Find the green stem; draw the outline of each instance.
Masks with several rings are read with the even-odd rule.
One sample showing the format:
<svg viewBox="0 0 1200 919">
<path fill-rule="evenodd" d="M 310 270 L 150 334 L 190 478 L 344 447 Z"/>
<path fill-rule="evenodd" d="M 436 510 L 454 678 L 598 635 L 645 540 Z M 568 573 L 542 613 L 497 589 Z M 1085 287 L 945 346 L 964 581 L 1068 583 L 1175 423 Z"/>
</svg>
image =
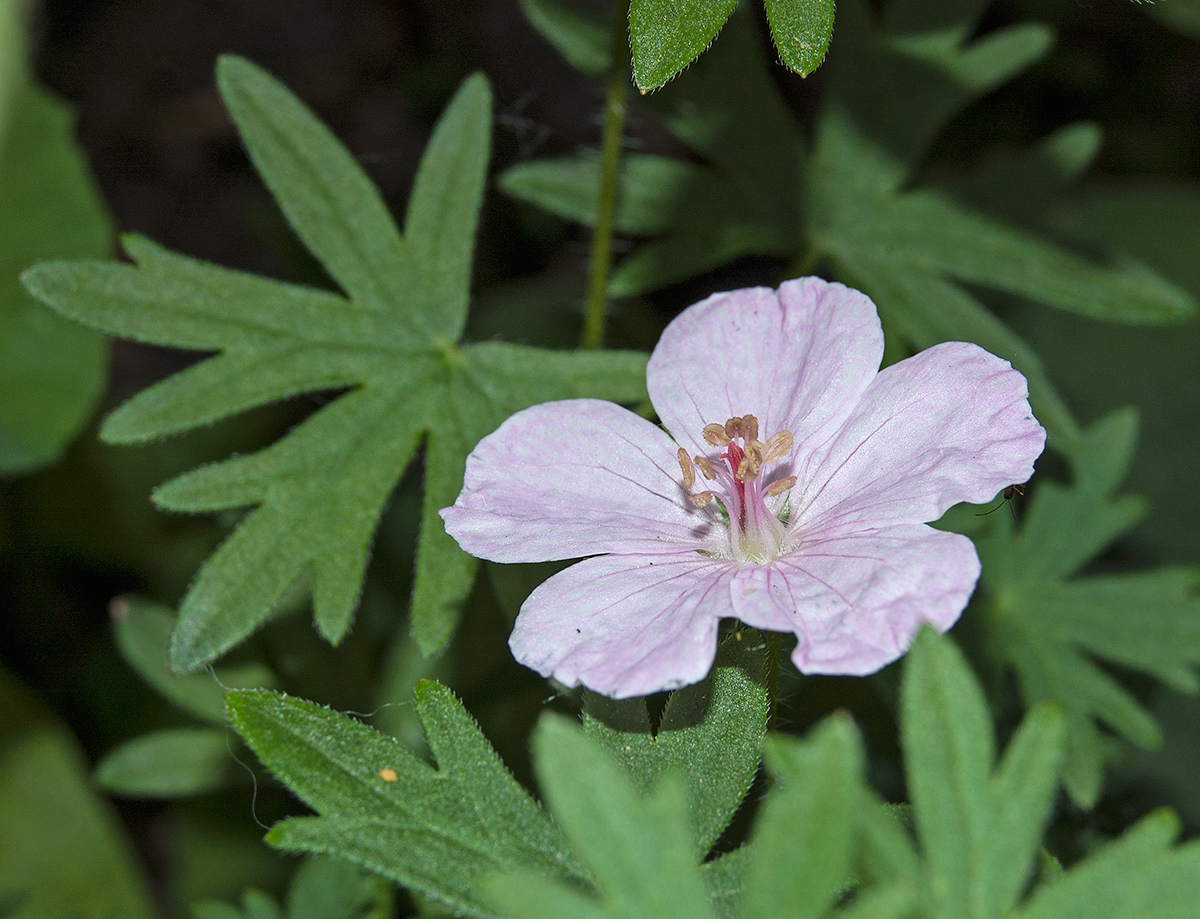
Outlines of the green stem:
<svg viewBox="0 0 1200 919">
<path fill-rule="evenodd" d="M 778 683 L 780 664 L 781 642 L 781 634 L 774 632 L 765 632 L 765 636 L 767 647 L 768 661 L 767 682 L 770 707 L 767 727 L 769 732 L 775 729 L 778 706 L 779 690 Z"/>
<path fill-rule="evenodd" d="M 600 175 L 595 228 L 592 243 L 582 347 L 591 350 L 599 349 L 603 345 L 609 273 L 611 264 L 613 231 L 615 222 L 628 82 L 628 49 L 626 16 L 627 4 L 620 0 L 616 0 L 613 28 L 612 59 L 607 81 L 601 151 Z"/>
</svg>

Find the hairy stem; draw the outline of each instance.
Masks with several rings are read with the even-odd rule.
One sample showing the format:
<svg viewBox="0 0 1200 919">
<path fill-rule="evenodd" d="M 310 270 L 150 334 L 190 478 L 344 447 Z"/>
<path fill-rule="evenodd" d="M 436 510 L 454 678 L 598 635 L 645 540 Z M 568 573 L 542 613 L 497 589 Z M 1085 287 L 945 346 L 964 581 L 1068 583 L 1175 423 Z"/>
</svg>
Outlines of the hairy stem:
<svg viewBox="0 0 1200 919">
<path fill-rule="evenodd" d="M 770 707 L 768 721 L 768 731 L 773 731 L 776 726 L 776 720 L 778 707 L 779 689 L 778 683 L 779 677 L 781 645 L 781 637 L 779 633 L 773 632 L 765 632 L 768 660 L 767 683 Z"/>
<path fill-rule="evenodd" d="M 627 5 L 622 0 L 615 0 L 612 35 L 612 58 L 607 81 L 601 151 L 600 184 L 597 201 L 596 223 L 591 248 L 587 299 L 582 344 L 585 349 L 598 349 L 603 345 L 608 281 L 611 262 L 613 231 L 615 222 L 628 82 L 628 49 L 626 15 Z"/>
</svg>

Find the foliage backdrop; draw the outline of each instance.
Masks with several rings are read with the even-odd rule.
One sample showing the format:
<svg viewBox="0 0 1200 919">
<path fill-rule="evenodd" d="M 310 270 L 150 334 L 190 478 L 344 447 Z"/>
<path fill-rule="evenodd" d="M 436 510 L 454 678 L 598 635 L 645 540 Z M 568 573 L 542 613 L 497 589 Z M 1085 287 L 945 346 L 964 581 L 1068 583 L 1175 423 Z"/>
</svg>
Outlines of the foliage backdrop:
<svg viewBox="0 0 1200 919">
<path fill-rule="evenodd" d="M 800 747 L 768 744 L 766 771 L 817 787 L 864 773 L 884 798 L 917 806 L 917 830 L 935 875 L 964 852 L 935 788 L 961 779 L 979 815 L 991 812 L 965 777 L 936 775 L 932 730 L 976 748 L 991 718 L 1010 750 L 998 765 L 985 749 L 967 771 L 1025 788 L 1028 816 L 1007 829 L 1017 853 L 1031 852 L 1058 769 L 1067 793 L 1052 812 L 1049 849 L 1067 865 L 1120 835 L 1134 820 L 1166 802 L 1199 829 L 1200 15 L 1192 1 L 993 4 L 895 0 L 877 19 L 875 4 L 843 0 L 828 61 L 804 81 L 777 65 L 762 8 L 741 8 L 709 49 L 676 80 L 644 98 L 631 93 L 606 352 L 562 355 L 580 339 L 604 86 L 595 77 L 612 61 L 604 4 L 575 3 L 585 25 L 547 27 L 550 3 L 9 4 L 0 23 L 0 914 L 305 916 L 308 889 L 343 889 L 347 900 L 312 916 L 387 914 L 388 887 L 315 860 L 287 883 L 295 865 L 263 846 L 261 824 L 295 816 L 296 802 L 226 727 L 221 687 L 279 688 L 338 710 L 371 713 L 370 725 L 446 766 L 480 739 L 445 683 L 526 787 L 540 788 L 572 846 L 499 775 L 471 775 L 508 799 L 494 830 L 461 842 L 493 869 L 510 865 L 504 830 L 524 826 L 534 860 L 605 889 L 604 871 L 630 877 L 587 840 L 605 814 L 572 811 L 571 772 L 588 774 L 612 814 L 638 810 L 612 766 L 556 720 L 532 728 L 552 691 L 507 657 L 507 631 L 522 597 L 553 568 L 477 565 L 448 543 L 431 511 L 452 501 L 473 442 L 523 404 L 585 392 L 637 405 L 643 398 L 640 354 L 686 304 L 715 291 L 816 271 L 865 288 L 879 302 L 893 359 L 944 338 L 970 338 L 1013 360 L 1030 378 L 1035 411 L 1051 431 L 1029 498 L 988 518 L 952 511 L 944 525 L 973 534 L 985 563 L 979 596 L 955 632 L 987 694 L 974 690 L 954 652 L 930 645 L 925 672 L 898 686 L 900 666 L 865 680 L 800 678 L 784 670 L 775 725 L 802 735 L 836 708 L 849 709 L 867 740 L 865 758 L 845 721 L 826 722 Z M 347 729 L 337 715 L 240 691 L 229 698 L 238 732 L 320 816 L 272 829 L 272 842 L 308 852 L 337 839 L 367 865 L 453 906 L 520 915 L 521 880 L 497 876 L 485 889 L 438 875 L 443 861 L 396 861 L 361 848 L 356 784 L 323 799 L 303 759 L 284 756 L 289 719 L 328 718 L 330 738 Z M 688 875 L 755 779 L 756 749 L 702 814 L 681 787 L 653 786 L 666 747 L 627 764 L 662 823 L 637 830 L 646 850 L 677 861 L 679 885 L 662 895 L 687 910 L 702 887 L 719 901 L 756 869 L 763 879 L 788 867 L 710 867 Z M 101 338 L 52 314 L 17 284 L 16 273 L 37 260 L 116 255 L 112 226 L 139 267 L 58 262 L 27 276 L 27 287 L 62 312 L 104 332 L 224 354 L 195 364 L 198 355 Z M 851 826 L 852 813 L 813 815 L 819 796 L 770 799 L 754 832 L 773 830 L 774 807 L 814 826 Z M 338 318 L 338 288 L 368 313 L 400 288 L 412 297 L 411 323 Z M 849 871 L 850 841 L 811 870 L 814 897 Z M 430 791 L 429 827 L 461 821 L 462 791 Z M 605 730 L 628 715 L 590 702 L 587 736 L 618 749 Z M 999 865 L 992 894 L 1011 907 L 1020 890 Z M 906 870 L 879 879 L 879 898 L 904 898 Z M 664 81 L 635 40 L 634 67 L 650 86 Z M 1161 815 L 1140 826 L 1163 849 L 1172 833 Z M 214 672 L 175 676 L 237 646 Z M 761 724 L 753 680 L 735 694 Z M 580 699 L 552 697 L 550 707 L 574 715 Z M 172 253 L 280 281 L 216 270 Z"/>
</svg>

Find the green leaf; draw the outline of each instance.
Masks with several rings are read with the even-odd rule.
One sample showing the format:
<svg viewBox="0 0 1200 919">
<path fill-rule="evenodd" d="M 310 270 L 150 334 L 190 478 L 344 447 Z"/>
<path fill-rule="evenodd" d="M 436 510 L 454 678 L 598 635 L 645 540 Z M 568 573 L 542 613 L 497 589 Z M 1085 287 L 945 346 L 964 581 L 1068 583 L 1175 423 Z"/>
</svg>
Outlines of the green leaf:
<svg viewBox="0 0 1200 919">
<path fill-rule="evenodd" d="M 605 74 L 611 65 L 610 17 L 597 14 L 596 8 L 588 4 L 577 4 L 567 0 L 519 0 L 525 16 L 538 32 L 557 49 L 572 66 L 584 73 L 594 76 Z"/>
<path fill-rule="evenodd" d="M 14 0 L 0 8 L 0 146 L 3 145 L 12 99 L 24 82 L 26 34 L 30 4 L 29 0 Z"/>
<path fill-rule="evenodd" d="M 172 672 L 168 662 L 169 643 L 175 617 L 167 607 L 133 597 L 120 597 L 110 604 L 115 644 L 123 659 L 145 681 L 169 701 L 196 717 L 211 724 L 223 726 L 227 723 L 224 692 L 228 688 L 273 688 L 277 682 L 274 674 L 263 665 L 228 666 L 217 668 L 211 673 L 179 675 Z"/>
<path fill-rule="evenodd" d="M 1026 719 L 993 774 L 994 742 L 990 717 L 980 686 L 953 642 L 925 628 L 910 652 L 902 686 L 901 723 L 905 765 L 918 833 L 929 865 L 933 915 L 946 917 L 999 916 L 1012 908 L 1031 874 L 1041 837 L 1050 815 L 1064 740 L 1064 718 L 1052 707 L 1038 707 Z"/>
<path fill-rule="evenodd" d="M 257 170 L 271 191 L 295 233 L 352 301 L 365 310 L 396 313 L 394 286 L 411 279 L 413 253 L 406 247 L 379 193 L 349 153 L 303 103 L 267 73 L 245 59 L 227 55 L 217 61 L 217 86 Z M 474 78 L 454 101 L 472 108 L 490 104 L 488 91 L 481 78 Z M 421 313 L 405 309 L 400 321 L 412 322 Z"/>
<path fill-rule="evenodd" d="M 209 728 L 180 728 L 164 730 L 134 738 L 108 753 L 95 768 L 95 780 L 109 792 L 130 797 L 157 798 L 177 798 L 202 794 L 219 789 L 226 783 L 233 760 L 224 732 Z"/>
<path fill-rule="evenodd" d="M 269 895 L 259 890 L 252 888 L 244 891 L 241 909 L 219 902 L 201 902 L 193 908 L 193 919 L 284 919 L 283 914 L 278 905 Z"/>
<path fill-rule="evenodd" d="M 799 75 L 806 76 L 815 71 L 824 59 L 833 34 L 835 6 L 833 0 L 764 0 L 775 46 L 784 64 Z"/>
<path fill-rule="evenodd" d="M 1145 818 L 1122 836 L 1075 866 L 1056 882 L 1038 889 L 1026 908 L 1015 914 L 1015 919 L 1115 919 L 1134 916 L 1158 919 L 1184 919 L 1194 915 L 1200 892 L 1200 846 L 1194 843 L 1171 850 L 1167 847 L 1180 831 L 1174 815 L 1160 811 Z"/>
<path fill-rule="evenodd" d="M 540 884 L 527 873 L 489 878 L 483 889 L 502 916 L 538 919 L 564 915 L 604 917 L 660 917 L 664 919 L 701 919 L 711 916 L 688 826 L 689 818 L 684 786 L 677 771 L 668 773 L 646 794 L 641 793 L 622 767 L 595 741 L 565 719 L 547 715 L 539 725 L 533 743 L 539 783 L 556 820 L 585 864 L 599 897 L 599 902 L 561 884 Z"/>
<path fill-rule="evenodd" d="M 155 502 L 165 509 L 192 513 L 254 507 L 200 570 L 181 606 L 171 646 L 171 664 L 177 670 L 197 669 L 238 643 L 270 617 L 294 583 L 311 585 L 316 628 L 331 642 L 338 643 L 351 627 L 379 514 L 420 444 L 425 441 L 425 497 L 412 610 L 412 630 L 422 652 L 432 655 L 449 641 L 477 565 L 444 531 L 436 511 L 454 502 L 469 449 L 513 412 L 538 402 L 583 396 L 633 402 L 645 398 L 645 355 L 625 352 L 574 354 L 498 343 L 456 344 L 465 317 L 475 225 L 486 170 L 491 92 L 481 75 L 466 80 L 439 120 L 414 182 L 404 237 L 400 234 L 373 186 L 352 157 L 306 108 L 273 78 L 247 61 L 223 57 L 218 74 L 221 89 L 253 159 L 293 228 L 348 296 L 272 281 L 178 256 L 137 237 L 125 241 L 136 266 L 90 262 L 45 263 L 27 271 L 23 280 L 33 293 L 69 318 L 131 338 L 218 353 L 136 396 L 109 417 L 101 433 L 112 442 L 141 442 L 205 424 L 249 408 L 315 390 L 351 388 L 268 448 L 189 472 L 156 490 Z"/>
<path fill-rule="evenodd" d="M 1183 34 L 1193 38 L 1200 38 L 1200 3 L 1195 0 L 1170 0 L 1170 2 L 1142 4 L 1142 8 L 1152 15 L 1165 25 Z"/>
<path fill-rule="evenodd" d="M 1074 577 L 1079 569 L 1139 520 L 1143 507 L 1137 499 L 1113 497 L 1129 463 L 1136 439 L 1136 415 L 1121 411 L 1101 420 L 1088 430 L 1071 466 L 1075 478 L 1070 488 L 1053 483 L 1039 483 L 1019 531 L 998 514 L 991 530 L 976 542 L 985 569 L 981 582 L 989 597 L 985 610 L 995 640 L 988 644 L 1002 661 L 1014 666 L 1027 704 L 1053 700 L 1066 711 L 1069 726 L 1064 783 L 1077 804 L 1090 807 L 1099 793 L 1103 762 L 1097 720 L 1143 747 L 1156 746 L 1160 741 L 1158 726 L 1143 706 L 1092 658 L 1142 672 L 1188 693 L 1200 690 L 1195 668 L 1200 664 L 1200 572 L 1190 568 L 1162 568 L 1145 572 Z"/>
<path fill-rule="evenodd" d="M 676 201 L 659 203 L 659 213 L 672 215 L 672 227 L 662 238 L 645 245 L 619 266 L 609 286 L 613 296 L 627 296 L 679 281 L 746 254 L 762 252 L 787 257 L 801 247 L 804 151 L 798 127 L 774 84 L 763 59 L 758 35 L 747 9 L 735 10 L 715 47 L 691 67 L 686 76 L 648 99 L 673 132 L 711 165 L 703 169 L 691 168 L 693 178 L 679 189 Z M 662 200 L 663 188 L 636 189 L 632 173 L 621 193 L 635 200 Z"/>
<path fill-rule="evenodd" d="M 17 276 L 30 262 L 49 257 L 102 256 L 111 251 L 111 227 L 98 192 L 74 140 L 74 116 L 66 105 L 26 81 L 20 61 L 24 54 L 7 60 L 1 46 L 0 91 L 0 213 L 5 217 L 0 222 L 0 473 L 25 473 L 54 462 L 90 418 L 106 384 L 107 348 L 101 337 L 65 321 L 40 307 L 21 287 Z M 16 24 L 0 22 L 0 46 L 9 41 L 23 51 L 24 35 L 12 32 Z M 0 18 L 7 20 L 21 4 L 6 4 Z"/>
<path fill-rule="evenodd" d="M 615 226 L 618 231 L 634 235 L 654 235 L 669 228 L 677 202 L 683 199 L 687 188 L 702 179 L 701 170 L 693 164 L 660 156 L 641 154 L 629 154 L 621 157 L 618 201 Z M 600 179 L 600 162 L 595 156 L 571 156 L 521 163 L 508 169 L 497 181 L 499 188 L 510 196 L 536 205 L 565 218 L 589 225 L 595 225 Z"/>
<path fill-rule="evenodd" d="M 142 882 L 130 842 L 124 836 L 121 822 L 103 797 L 97 794 L 88 779 L 84 757 L 73 737 L 33 700 L 24 689 L 0 669 L 0 707 L 6 714 L 0 722 L 0 898 L 13 894 L 16 908 L 7 916 L 14 919 L 75 916 L 84 919 L 108 919 L 113 916 L 146 919 L 154 915 L 150 897 Z"/>
<path fill-rule="evenodd" d="M 389 919 L 393 914 L 391 889 L 381 878 L 365 873 L 355 865 L 337 859 L 311 858 L 305 860 L 293 875 L 287 898 L 288 919 Z"/>
<path fill-rule="evenodd" d="M 262 691 L 232 692 L 227 696 L 232 723 L 256 754 L 318 816 L 287 819 L 268 833 L 269 843 L 287 850 L 334 855 L 356 863 L 453 908 L 475 915 L 489 914 L 473 890 L 482 873 L 524 867 L 553 878 L 580 874 L 557 829 L 509 774 L 449 689 L 423 680 L 413 699 L 437 766 L 424 763 L 395 740 L 349 718 L 313 704 Z"/>
<path fill-rule="evenodd" d="M 1060 128 L 1030 147 L 1007 153 L 1000 150 L 967 175 L 949 177 L 941 183 L 951 191 L 952 197 L 987 213 L 1018 222 L 1039 218 L 1045 209 L 1046 202 L 1054 199 L 1093 162 L 1102 144 L 1102 133 L 1098 126 L 1090 122 L 1080 122 Z"/>
<path fill-rule="evenodd" d="M 661 87 L 698 57 L 714 40 L 737 4 L 737 0 L 632 0 L 629 17 L 634 82 L 643 93 Z"/>
<path fill-rule="evenodd" d="M 684 776 L 695 857 L 700 859 L 709 851 L 743 801 L 757 772 L 771 704 L 767 684 L 767 643 L 762 633 L 744 628 L 721 643 L 712 673 L 703 681 L 670 694 L 656 733 L 652 733 L 645 699 L 615 701 L 591 693 L 585 697 L 584 732 L 601 743 L 623 767 L 641 792 L 649 792 L 669 769 Z"/>
<path fill-rule="evenodd" d="M 661 236 L 644 244 L 619 266 L 610 285 L 613 296 L 626 296 L 676 282 L 749 253 L 789 258 L 801 266 L 821 262 L 874 297 L 887 323 L 908 345 L 921 348 L 946 340 L 973 340 L 1011 360 L 1030 380 L 1032 401 L 1058 448 L 1070 453 L 1081 440 L 1078 425 L 1033 350 L 966 291 L 964 283 L 987 286 L 1091 317 L 1123 322 L 1158 323 L 1183 319 L 1195 311 L 1196 297 L 1129 258 L 1099 263 L 985 215 L 930 187 L 912 187 L 914 172 L 932 141 L 950 118 L 985 92 L 1027 67 L 1049 48 L 1049 31 L 1037 25 L 1014 27 L 972 40 L 981 4 L 890 3 L 881 23 L 857 0 L 841 6 L 831 92 L 819 115 L 812 158 L 806 158 L 798 128 L 763 69 L 746 16 L 735 11 L 718 45 L 671 85 L 650 99 L 671 130 L 708 163 L 680 167 L 678 186 L 627 174 L 624 195 L 650 211 L 638 218 L 643 231 L 669 220 Z M 1093 126 L 1080 125 L 1055 133 L 1002 168 L 981 172 L 974 183 L 948 182 L 965 200 L 1013 219 L 1031 220 L 1054 191 L 1077 176 L 1094 154 L 1099 137 Z M 527 164 L 518 193 L 572 219 L 592 220 L 588 195 L 565 189 L 566 167 Z"/>
<path fill-rule="evenodd" d="M 907 269 L 856 253 L 842 260 L 842 268 L 854 283 L 869 291 L 875 299 L 885 328 L 896 331 L 917 349 L 924 349 L 945 341 L 968 340 L 1011 362 L 1028 379 L 1031 405 L 1038 420 L 1046 427 L 1050 442 L 1067 453 L 1077 449 L 1082 435 L 1077 423 L 1051 381 L 1039 356 L 1005 324 L 965 290 L 931 271 L 917 268 Z"/>
<path fill-rule="evenodd" d="M 835 716 L 816 729 L 804 743 L 777 734 L 771 738 L 766 748 L 766 760 L 773 780 L 780 785 L 770 793 L 755 823 L 753 839 L 754 860 L 747 877 L 741 915 L 745 919 L 766 919 L 785 915 L 797 919 L 819 919 L 833 905 L 849 874 L 862 770 L 862 750 L 858 735 L 848 716 Z"/>
<path fill-rule="evenodd" d="M 943 195 L 919 190 L 886 202 L 878 201 L 868 221 L 859 203 L 843 212 L 837 204 L 829 209 L 819 243 L 837 258 L 861 253 L 887 253 L 887 264 L 931 271 L 1016 294 L 1090 318 L 1108 321 L 1150 324 L 1180 321 L 1195 313 L 1195 301 L 1189 294 L 1150 269 L 1127 263 L 1115 269 L 1090 264 L 1062 249 L 968 211 Z"/>
</svg>

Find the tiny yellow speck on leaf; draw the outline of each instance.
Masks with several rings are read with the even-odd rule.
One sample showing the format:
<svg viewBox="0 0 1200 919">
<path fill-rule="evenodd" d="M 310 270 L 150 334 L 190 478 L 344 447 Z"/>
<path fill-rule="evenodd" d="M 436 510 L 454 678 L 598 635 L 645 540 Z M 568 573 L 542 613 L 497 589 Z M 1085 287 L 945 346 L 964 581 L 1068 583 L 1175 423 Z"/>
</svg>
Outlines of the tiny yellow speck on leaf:
<svg viewBox="0 0 1200 919">
<path fill-rule="evenodd" d="M 386 782 L 394 782 L 398 781 L 398 776 L 394 769 L 388 768 L 384 768 L 379 771 L 378 775 Z"/>
</svg>

